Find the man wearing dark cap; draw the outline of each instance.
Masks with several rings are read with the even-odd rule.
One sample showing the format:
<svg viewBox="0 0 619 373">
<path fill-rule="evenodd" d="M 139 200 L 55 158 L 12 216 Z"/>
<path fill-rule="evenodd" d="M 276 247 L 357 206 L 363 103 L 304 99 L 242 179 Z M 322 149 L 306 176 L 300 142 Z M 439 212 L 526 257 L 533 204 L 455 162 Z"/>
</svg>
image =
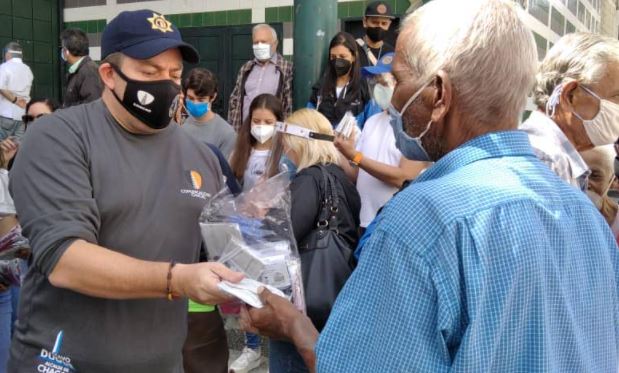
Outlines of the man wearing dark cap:
<svg viewBox="0 0 619 373">
<path fill-rule="evenodd" d="M 387 35 L 392 22 L 394 18 L 390 5 L 383 1 L 375 1 L 368 4 L 366 8 L 363 20 L 363 26 L 366 31 L 366 35 L 362 38 L 356 40 L 359 46 L 359 54 L 362 67 L 376 65 L 378 60 L 385 54 L 394 52 L 394 47 L 384 41 Z"/>
<path fill-rule="evenodd" d="M 177 100 L 183 62 L 196 63 L 199 58 L 197 52 L 182 40 L 178 29 L 163 16 L 152 11 L 121 12 L 108 24 L 102 35 L 102 62 L 98 70 L 105 89 L 100 100 L 66 109 L 40 119 L 30 128 L 12 172 L 11 189 L 24 231 L 33 248 L 33 262 L 24 282 L 8 372 L 183 372 L 181 352 L 187 329 L 187 297 L 202 303 L 215 304 L 228 299 L 216 288 L 220 280 L 239 281 L 242 276 L 214 263 L 197 263 L 201 240 L 197 221 L 207 198 L 222 189 L 223 181 L 217 159 L 209 149 L 191 138 L 177 126 L 170 124 Z"/>
</svg>

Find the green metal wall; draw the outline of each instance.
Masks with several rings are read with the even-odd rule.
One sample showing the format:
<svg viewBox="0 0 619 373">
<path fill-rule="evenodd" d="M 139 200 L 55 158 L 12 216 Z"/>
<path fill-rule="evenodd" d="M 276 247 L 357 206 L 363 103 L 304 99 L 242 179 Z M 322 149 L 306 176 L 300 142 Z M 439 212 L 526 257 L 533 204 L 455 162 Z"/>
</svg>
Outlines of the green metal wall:
<svg viewBox="0 0 619 373">
<path fill-rule="evenodd" d="M 14 40 L 19 42 L 24 49 L 24 62 L 30 66 L 34 75 L 32 97 L 47 97 L 60 98 L 59 53 L 60 13 L 59 9 L 60 1 L 56 0 L 0 0 L 0 45 L 3 46 L 10 41 Z"/>
</svg>

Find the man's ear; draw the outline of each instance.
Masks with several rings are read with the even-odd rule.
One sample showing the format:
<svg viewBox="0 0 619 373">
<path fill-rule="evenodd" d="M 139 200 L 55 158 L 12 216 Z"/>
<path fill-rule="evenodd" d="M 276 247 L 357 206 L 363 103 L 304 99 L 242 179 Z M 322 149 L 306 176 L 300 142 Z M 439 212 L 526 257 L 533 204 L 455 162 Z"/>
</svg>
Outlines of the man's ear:
<svg viewBox="0 0 619 373">
<path fill-rule="evenodd" d="M 435 123 L 443 119 L 447 114 L 451 108 L 453 93 L 453 88 L 448 73 L 443 70 L 439 70 L 435 77 L 432 85 L 435 89 L 431 119 Z"/>
<path fill-rule="evenodd" d="M 579 82 L 574 80 L 568 83 L 564 84 L 560 97 L 560 103 L 565 111 L 573 111 L 573 98 L 576 88 L 578 88 L 580 84 Z"/>
<path fill-rule="evenodd" d="M 114 79 L 114 71 L 110 63 L 104 63 L 99 66 L 99 73 L 101 80 L 105 86 L 111 90 L 113 90 L 116 86 L 116 82 Z"/>
</svg>

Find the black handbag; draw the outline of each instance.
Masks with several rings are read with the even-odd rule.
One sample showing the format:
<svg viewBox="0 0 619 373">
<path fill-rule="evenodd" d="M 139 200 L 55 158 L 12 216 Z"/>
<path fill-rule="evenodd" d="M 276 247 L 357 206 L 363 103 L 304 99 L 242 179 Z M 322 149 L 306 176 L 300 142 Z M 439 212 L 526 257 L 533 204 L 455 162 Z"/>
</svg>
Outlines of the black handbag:
<svg viewBox="0 0 619 373">
<path fill-rule="evenodd" d="M 306 305 L 308 315 L 318 330 L 322 330 L 328 318 L 337 296 L 354 269 L 354 260 L 353 253 L 354 249 L 348 241 L 339 234 L 339 222 L 337 217 L 339 206 L 336 181 L 334 177 L 323 165 L 318 166 L 321 172 L 323 181 L 321 210 L 317 219 L 316 228 L 309 233 L 299 245 Z"/>
</svg>

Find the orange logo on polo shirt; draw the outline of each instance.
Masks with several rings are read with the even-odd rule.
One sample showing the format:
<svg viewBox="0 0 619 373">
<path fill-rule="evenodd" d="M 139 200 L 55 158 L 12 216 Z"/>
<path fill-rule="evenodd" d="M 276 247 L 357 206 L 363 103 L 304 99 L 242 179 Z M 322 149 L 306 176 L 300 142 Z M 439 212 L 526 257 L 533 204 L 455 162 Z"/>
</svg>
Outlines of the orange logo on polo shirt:
<svg viewBox="0 0 619 373">
<path fill-rule="evenodd" d="M 197 198 L 205 200 L 209 198 L 210 194 L 202 190 L 204 180 L 202 176 L 198 171 L 192 170 L 185 170 L 183 176 L 184 174 L 184 182 L 186 186 L 189 186 L 189 188 L 183 188 L 179 190 L 181 194 L 190 196 L 194 198 Z"/>
<path fill-rule="evenodd" d="M 201 189 L 202 185 L 202 178 L 200 174 L 196 171 L 192 170 L 190 172 L 190 177 L 192 184 L 193 188 L 197 190 Z"/>
<path fill-rule="evenodd" d="M 152 25 L 152 29 L 160 31 L 164 33 L 167 32 L 173 32 L 172 25 L 172 23 L 167 20 L 164 16 L 156 13 L 153 13 L 153 17 L 147 19 L 151 24 Z"/>
</svg>

